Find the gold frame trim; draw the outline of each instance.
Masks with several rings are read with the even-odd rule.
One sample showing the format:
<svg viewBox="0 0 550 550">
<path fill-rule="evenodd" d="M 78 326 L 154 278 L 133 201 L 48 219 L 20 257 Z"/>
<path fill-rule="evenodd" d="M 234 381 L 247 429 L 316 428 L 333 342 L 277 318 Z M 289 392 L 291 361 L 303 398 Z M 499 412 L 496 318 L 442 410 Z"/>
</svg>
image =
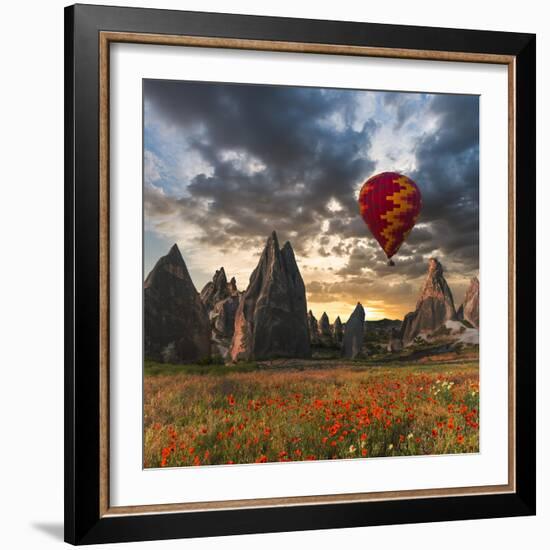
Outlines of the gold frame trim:
<svg viewBox="0 0 550 550">
<path fill-rule="evenodd" d="M 99 118 L 99 140 L 100 162 L 99 196 L 100 212 L 99 217 L 100 303 L 100 337 L 99 341 L 100 359 L 100 469 L 99 506 L 100 517 L 250 508 L 330 504 L 419 498 L 514 493 L 516 489 L 515 449 L 516 361 L 515 326 L 515 270 L 516 254 L 515 231 L 515 197 L 516 189 L 515 166 L 515 138 L 516 130 L 515 113 L 516 63 L 515 56 L 490 54 L 383 48 L 327 44 L 287 42 L 206 37 L 101 31 L 99 35 L 99 85 L 100 91 Z M 126 43 L 268 51 L 444 61 L 487 63 L 507 65 L 508 71 L 508 285 L 509 342 L 508 358 L 508 483 L 504 485 L 361 493 L 203 502 L 111 507 L 109 497 L 109 259 L 109 119 L 110 43 Z"/>
</svg>

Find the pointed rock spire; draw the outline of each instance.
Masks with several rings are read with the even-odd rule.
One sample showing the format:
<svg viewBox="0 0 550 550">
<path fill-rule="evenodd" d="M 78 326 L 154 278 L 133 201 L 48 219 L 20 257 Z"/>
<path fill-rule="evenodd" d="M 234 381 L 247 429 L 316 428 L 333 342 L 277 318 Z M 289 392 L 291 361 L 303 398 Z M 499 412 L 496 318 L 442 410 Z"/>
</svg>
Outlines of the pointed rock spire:
<svg viewBox="0 0 550 550">
<path fill-rule="evenodd" d="M 224 268 L 222 267 L 216 271 L 213 277 L 213 280 L 208 282 L 203 288 L 200 295 L 201 299 L 208 311 L 211 311 L 216 303 L 230 296 L 232 293 L 227 280 Z"/>
<path fill-rule="evenodd" d="M 235 320 L 235 331 L 230 350 L 231 358 L 235 361 L 239 359 L 259 359 L 279 357 L 307 357 L 311 356 L 308 328 L 305 287 L 298 268 L 292 248 L 288 241 L 281 250 L 274 230 L 266 243 L 257 266 L 251 275 L 248 287 L 240 301 Z"/>
<path fill-rule="evenodd" d="M 333 336 L 328 315 L 324 311 L 319 322 L 319 331 L 322 344 L 327 347 L 333 347 Z"/>
<path fill-rule="evenodd" d="M 229 291 L 232 295 L 236 295 L 238 292 L 237 285 L 235 277 L 232 277 L 229 283 L 228 282 L 228 287 Z"/>
<path fill-rule="evenodd" d="M 167 257 L 168 258 L 173 262 L 185 265 L 185 263 L 182 256 L 178 246 L 177 247 L 177 243 L 174 243 L 170 249 L 168 254 Z"/>
<path fill-rule="evenodd" d="M 335 319 L 333 327 L 333 335 L 334 343 L 340 346 L 342 342 L 343 338 L 343 326 L 340 318 L 339 316 Z"/>
<path fill-rule="evenodd" d="M 325 312 L 324 311 L 320 319 L 319 325 L 319 329 L 322 336 L 327 336 L 331 337 L 332 336 L 329 319 L 327 313 Z"/>
<path fill-rule="evenodd" d="M 342 356 L 349 358 L 354 358 L 358 356 L 361 351 L 363 346 L 364 330 L 365 312 L 363 306 L 358 302 L 356 307 L 347 322 L 345 326 L 342 347 Z"/>
<path fill-rule="evenodd" d="M 216 272 L 214 278 L 214 283 L 217 287 L 224 288 L 227 286 L 227 278 L 223 266 L 218 270 Z"/>
<path fill-rule="evenodd" d="M 174 244 L 169 251 L 168 254 L 159 259 L 147 277 L 144 284 L 144 289 L 155 285 L 156 278 L 160 277 L 162 273 L 169 272 L 175 277 L 181 280 L 189 281 L 193 287 L 193 290 L 195 288 L 192 282 L 185 263 L 177 245 L 178 244 Z"/>
<path fill-rule="evenodd" d="M 200 297 L 209 315 L 212 332 L 212 340 L 215 352 L 225 358 L 228 353 L 230 343 L 234 333 L 235 317 L 239 302 L 240 297 L 234 276 L 228 283 L 224 268 L 222 267 L 215 272 L 212 280 L 205 285 L 201 292 Z"/>
<path fill-rule="evenodd" d="M 210 356 L 210 327 L 207 313 L 194 285 L 178 247 L 174 245 L 166 256 L 160 258 L 144 282 L 144 356 L 159 361 L 178 363 L 194 361 Z"/>
<path fill-rule="evenodd" d="M 309 310 L 308 315 L 308 324 L 310 340 L 311 345 L 318 345 L 320 342 L 319 333 L 318 322 L 311 310 Z"/>
<path fill-rule="evenodd" d="M 401 339 L 404 345 L 410 342 L 418 335 L 424 332 L 429 333 L 439 329 L 447 320 L 456 320 L 457 316 L 451 291 L 443 275 L 443 267 L 437 259 L 431 258 L 428 263 L 428 273 L 414 312 L 410 312 L 405 317 L 401 329 Z"/>
</svg>

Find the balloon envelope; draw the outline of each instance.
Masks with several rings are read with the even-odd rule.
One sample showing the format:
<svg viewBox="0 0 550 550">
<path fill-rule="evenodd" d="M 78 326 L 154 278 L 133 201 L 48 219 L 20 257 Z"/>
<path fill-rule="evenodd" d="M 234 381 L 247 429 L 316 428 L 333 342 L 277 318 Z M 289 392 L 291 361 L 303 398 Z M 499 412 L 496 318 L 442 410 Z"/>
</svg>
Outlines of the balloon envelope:
<svg viewBox="0 0 550 550">
<path fill-rule="evenodd" d="M 395 172 L 384 172 L 371 177 L 364 183 L 359 196 L 359 205 L 361 216 L 389 259 L 396 253 L 414 226 L 421 210 L 421 194 L 415 182 L 408 177 Z"/>
</svg>

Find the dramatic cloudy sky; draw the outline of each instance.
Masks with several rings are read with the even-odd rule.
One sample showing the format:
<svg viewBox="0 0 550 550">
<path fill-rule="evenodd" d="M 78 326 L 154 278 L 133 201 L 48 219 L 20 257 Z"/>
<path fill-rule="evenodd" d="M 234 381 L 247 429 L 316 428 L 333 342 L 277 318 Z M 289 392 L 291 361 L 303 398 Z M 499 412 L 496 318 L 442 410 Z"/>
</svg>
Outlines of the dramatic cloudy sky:
<svg viewBox="0 0 550 550">
<path fill-rule="evenodd" d="M 144 81 L 144 159 L 145 275 L 174 242 L 178 243 L 197 289 L 201 290 L 217 268 L 224 266 L 228 276 L 235 276 L 240 289 L 245 289 L 267 236 L 275 229 L 281 244 L 290 239 L 308 292 L 308 305 L 318 317 L 326 310 L 331 320 L 339 314 L 345 322 L 357 301 L 364 303 L 368 318 L 400 318 L 414 307 L 430 256 L 439 257 L 458 306 L 461 302 L 470 277 L 478 273 L 478 220 L 479 110 L 477 96 L 468 96 L 148 80 Z M 423 196 L 423 208 L 419 221 L 395 258 L 396 267 L 387 267 L 385 256 L 358 214 L 357 197 L 363 181 L 380 171 L 400 171 L 415 180 Z"/>
</svg>

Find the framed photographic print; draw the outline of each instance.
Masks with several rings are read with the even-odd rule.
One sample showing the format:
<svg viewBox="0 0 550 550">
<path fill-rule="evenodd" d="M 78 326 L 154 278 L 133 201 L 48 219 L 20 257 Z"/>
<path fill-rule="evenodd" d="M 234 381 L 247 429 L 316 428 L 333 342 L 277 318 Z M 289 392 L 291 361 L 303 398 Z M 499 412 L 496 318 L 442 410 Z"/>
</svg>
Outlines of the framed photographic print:
<svg viewBox="0 0 550 550">
<path fill-rule="evenodd" d="M 66 191 L 65 540 L 81 544 L 527 515 L 535 514 L 535 190 L 535 36 L 525 34 L 79 5 L 65 11 L 66 113 Z"/>
</svg>

